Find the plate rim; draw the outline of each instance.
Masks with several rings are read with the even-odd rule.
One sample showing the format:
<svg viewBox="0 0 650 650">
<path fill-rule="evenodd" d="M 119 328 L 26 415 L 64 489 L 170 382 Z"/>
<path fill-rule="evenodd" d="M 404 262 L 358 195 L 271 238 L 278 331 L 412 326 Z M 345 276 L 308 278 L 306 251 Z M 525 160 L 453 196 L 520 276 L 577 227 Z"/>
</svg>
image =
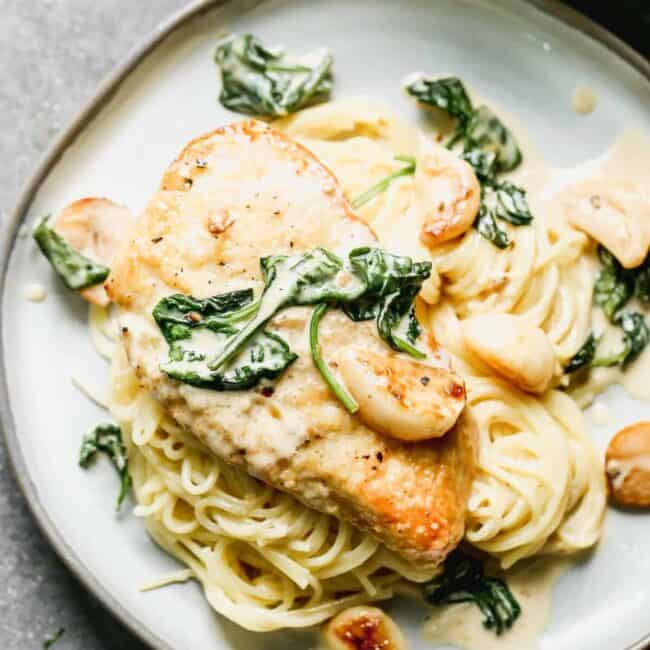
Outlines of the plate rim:
<svg viewBox="0 0 650 650">
<path fill-rule="evenodd" d="M 47 149 L 20 193 L 18 199 L 5 224 L 0 224 L 0 305 L 4 299 L 10 257 L 16 242 L 18 230 L 43 182 L 68 148 L 114 96 L 122 84 L 149 54 L 173 33 L 192 19 L 217 7 L 238 3 L 242 0 L 194 0 L 185 7 L 173 13 L 136 44 L 102 81 L 93 95 L 82 107 Z M 153 648 L 174 650 L 120 603 L 99 581 L 71 547 L 54 524 L 39 498 L 38 491 L 27 471 L 27 467 L 17 435 L 9 399 L 2 317 L 0 313 L 0 437 L 4 443 L 12 474 L 40 531 L 66 567 L 85 589 L 89 592 L 138 639 Z M 577 30 L 602 45 L 637 71 L 650 83 L 650 61 L 607 29 L 580 12 L 558 0 L 518 0 L 530 5 L 539 11 Z M 650 633 L 625 650 L 648 650 L 650 643 Z M 253 7 L 266 1 L 257 0 Z"/>
</svg>

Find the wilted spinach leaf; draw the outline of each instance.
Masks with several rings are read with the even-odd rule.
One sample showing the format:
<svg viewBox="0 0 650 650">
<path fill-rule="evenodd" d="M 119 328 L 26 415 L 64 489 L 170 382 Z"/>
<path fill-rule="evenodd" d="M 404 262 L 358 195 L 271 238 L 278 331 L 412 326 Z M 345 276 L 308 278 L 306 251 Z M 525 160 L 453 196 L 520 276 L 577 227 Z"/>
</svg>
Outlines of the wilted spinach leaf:
<svg viewBox="0 0 650 650">
<path fill-rule="evenodd" d="M 623 331 L 622 343 L 619 351 L 605 357 L 596 357 L 591 364 L 595 367 L 600 366 L 610 367 L 609 366 L 621 365 L 624 368 L 637 358 L 643 351 L 650 341 L 650 329 L 647 324 L 643 315 L 637 312 L 625 312 L 619 314 L 614 321 Z"/>
<path fill-rule="evenodd" d="M 40 249 L 50 262 L 56 272 L 68 288 L 74 290 L 80 290 L 104 282 L 110 273 L 109 268 L 86 257 L 72 247 L 53 229 L 48 226 L 48 217 L 44 217 L 34 231 L 33 236 Z"/>
<path fill-rule="evenodd" d="M 444 573 L 439 577 L 424 585 L 424 597 L 430 603 L 437 606 L 456 603 L 473 602 L 478 606 L 484 617 L 483 625 L 499 635 L 512 626 L 521 613 L 521 607 L 504 581 L 499 578 L 486 576 L 481 561 L 457 549 L 450 554 L 445 562 Z"/>
<path fill-rule="evenodd" d="M 618 311 L 624 306 L 633 295 L 635 287 L 635 276 L 633 271 L 624 269 L 618 261 L 608 250 L 601 246 L 598 251 L 599 257 L 602 267 L 597 276 L 594 289 L 594 300 L 603 310 L 610 320 L 613 320 Z"/>
<path fill-rule="evenodd" d="M 481 183 L 487 182 L 491 182 L 495 179 L 497 171 L 496 162 L 496 154 L 491 151 L 484 151 L 479 148 L 472 148 L 464 151 L 461 157 L 472 166 L 478 178 Z"/>
<path fill-rule="evenodd" d="M 207 362 L 226 345 L 227 341 L 239 333 L 240 323 L 253 317 L 260 305 L 254 302 L 252 289 L 226 293 L 203 299 L 177 294 L 165 297 L 154 307 L 153 316 L 169 345 L 169 360 L 161 365 L 161 369 L 171 377 L 194 386 L 219 390 L 244 390 L 255 386 L 263 379 L 273 379 L 283 372 L 297 357 L 279 336 L 265 331 L 256 332 L 239 351 L 236 358 L 222 372 L 210 369 Z"/>
<path fill-rule="evenodd" d="M 395 256 L 379 248 L 364 247 L 351 250 L 347 263 L 325 248 L 318 248 L 299 256 L 276 255 L 260 258 L 260 265 L 265 287 L 259 300 L 254 302 L 252 291 L 237 291 L 202 300 L 188 296 L 174 295 L 161 300 L 152 313 L 170 347 L 169 361 L 160 368 L 169 375 L 191 385 L 220 390 L 237 390 L 253 387 L 260 379 L 277 377 L 296 357 L 281 338 L 262 329 L 282 309 L 293 306 L 318 305 L 310 327 L 310 340 L 314 361 L 328 383 L 349 409 L 351 404 L 344 396 L 345 391 L 323 369 L 318 342 L 318 325 L 327 306 L 341 308 L 353 321 L 376 319 L 378 333 L 390 346 L 418 358 L 426 356 L 414 346 L 421 330 L 413 308 L 414 299 L 431 270 L 430 262 L 414 262 L 408 257 Z"/>
<path fill-rule="evenodd" d="M 351 267 L 364 281 L 366 289 L 359 299 L 342 305 L 343 310 L 353 320 L 367 320 L 376 316 L 378 333 L 393 349 L 405 352 L 417 358 L 423 358 L 423 354 L 409 343 L 408 333 L 414 334 L 416 329 L 412 321 L 418 322 L 412 312 L 413 302 L 423 283 L 431 274 L 431 264 L 427 262 L 415 262 L 409 257 L 392 255 L 381 249 L 364 247 L 353 250 L 349 255 Z"/>
<path fill-rule="evenodd" d="M 415 79 L 405 87 L 408 93 L 422 103 L 438 108 L 446 112 L 451 116 L 457 118 L 462 124 L 466 124 L 469 120 L 473 111 L 471 102 L 463 84 L 458 78 L 452 77 L 437 79 L 428 78 L 422 75 Z"/>
<path fill-rule="evenodd" d="M 507 233 L 498 226 L 495 217 L 495 212 L 482 203 L 476 220 L 473 225 L 481 235 L 496 246 L 502 249 L 507 248 L 510 244 L 510 240 Z"/>
<path fill-rule="evenodd" d="M 406 86 L 407 91 L 421 102 L 444 110 L 452 117 L 458 120 L 457 129 L 447 145 L 449 149 L 462 142 L 463 146 L 462 158 L 472 166 L 481 184 L 481 204 L 474 226 L 483 237 L 499 248 L 506 248 L 510 243 L 508 234 L 498 226 L 496 219 L 502 219 L 516 226 L 528 225 L 533 219 L 523 189 L 508 181 L 499 181 L 498 174 L 512 170 L 521 163 L 522 156 L 514 135 L 486 105 L 475 110 L 462 83 L 457 77 L 434 80 L 422 76 Z"/>
<path fill-rule="evenodd" d="M 299 58 L 286 54 L 282 50 L 265 47 L 256 37 L 250 34 L 230 36 L 218 45 L 215 54 L 215 61 L 220 68 L 222 77 L 222 89 L 219 100 L 225 107 L 236 112 L 257 115 L 277 117 L 286 115 L 320 99 L 325 99 L 332 89 L 332 56 L 325 51 L 315 52 L 308 56 Z"/>
<path fill-rule="evenodd" d="M 522 156 L 514 135 L 488 107 L 484 105 L 473 111 L 464 132 L 466 151 L 478 148 L 486 152 L 494 153 L 496 157 L 496 166 L 499 172 L 507 172 L 517 167 L 521 162 Z"/>
<path fill-rule="evenodd" d="M 121 484 L 117 500 L 117 508 L 119 509 L 131 486 L 131 481 L 128 471 L 128 460 L 126 448 L 123 442 L 121 429 L 117 425 L 109 423 L 104 423 L 96 426 L 83 438 L 79 456 L 79 465 L 86 469 L 99 452 L 106 454 L 120 476 Z"/>
<path fill-rule="evenodd" d="M 191 338 L 184 346 L 177 342 L 170 347 L 170 360 L 161 365 L 161 369 L 171 377 L 193 386 L 221 391 L 244 390 L 254 387 L 263 379 L 276 379 L 297 357 L 282 338 L 271 332 L 260 330 L 242 346 L 235 358 L 221 371 L 212 370 L 208 367 L 209 351 L 203 352 L 197 350 Z"/>
<path fill-rule="evenodd" d="M 589 367 L 594 359 L 596 351 L 596 345 L 597 341 L 593 333 L 591 332 L 581 347 L 565 365 L 564 370 L 567 373 L 572 373 L 578 371 L 579 369 Z"/>
<path fill-rule="evenodd" d="M 447 146 L 451 148 L 460 142 L 464 142 L 464 152 L 469 153 L 479 150 L 495 155 L 495 173 L 510 171 L 519 165 L 522 159 L 520 150 L 513 134 L 487 106 L 483 105 L 475 110 L 462 82 L 456 76 L 437 80 L 421 75 L 406 85 L 406 91 L 420 102 L 443 110 L 458 121 L 457 129 Z"/>
</svg>

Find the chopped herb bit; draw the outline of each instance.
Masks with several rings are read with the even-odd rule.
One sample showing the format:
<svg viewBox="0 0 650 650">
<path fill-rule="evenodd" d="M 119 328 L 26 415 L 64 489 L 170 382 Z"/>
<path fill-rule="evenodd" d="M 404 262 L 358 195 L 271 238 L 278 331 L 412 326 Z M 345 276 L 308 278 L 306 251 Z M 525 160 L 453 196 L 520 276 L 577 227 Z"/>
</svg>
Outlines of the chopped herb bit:
<svg viewBox="0 0 650 650">
<path fill-rule="evenodd" d="M 406 163 L 404 167 L 388 175 L 372 186 L 362 194 L 355 198 L 351 203 L 353 208 L 358 209 L 373 199 L 380 194 L 386 191 L 393 181 L 401 177 L 415 174 L 416 164 L 415 158 L 404 156 L 395 156 L 395 160 Z"/>
<path fill-rule="evenodd" d="M 49 217 L 45 216 L 34 231 L 33 236 L 41 251 L 50 262 L 56 272 L 67 287 L 72 290 L 79 290 L 105 282 L 111 269 L 84 256 L 69 245 L 60 234 L 48 226 Z"/>
<path fill-rule="evenodd" d="M 96 426 L 83 438 L 79 458 L 80 467 L 87 468 L 99 452 L 106 454 L 112 463 L 121 479 L 121 485 L 117 500 L 118 511 L 131 486 L 131 481 L 128 471 L 128 458 L 126 448 L 123 442 L 121 429 L 116 425 L 109 423 L 104 423 Z"/>
<path fill-rule="evenodd" d="M 521 607 L 504 581 L 500 578 L 485 576 L 483 566 L 481 561 L 456 549 L 446 560 L 444 573 L 439 577 L 424 585 L 424 597 L 430 603 L 437 606 L 456 603 L 473 602 L 478 606 L 484 617 L 483 626 L 499 635 L 510 628 L 520 615 Z"/>
<path fill-rule="evenodd" d="M 277 117 L 286 115 L 317 101 L 327 98 L 332 88 L 332 56 L 325 51 L 314 52 L 300 60 L 277 49 L 267 48 L 252 34 L 231 35 L 219 44 L 215 53 L 215 61 L 221 70 L 222 88 L 219 100 L 228 109 L 241 113 Z"/>
<path fill-rule="evenodd" d="M 339 383 L 322 357 L 321 347 L 318 338 L 318 330 L 321 318 L 328 309 L 328 305 L 324 302 L 315 307 L 311 317 L 309 333 L 311 353 L 315 365 L 328 385 L 336 396 L 341 402 L 349 413 L 353 414 L 358 411 L 358 404 L 342 384 Z"/>
<path fill-rule="evenodd" d="M 65 628 L 61 627 L 51 636 L 44 640 L 42 646 L 44 650 L 47 650 L 56 644 L 61 638 L 65 632 Z"/>
</svg>

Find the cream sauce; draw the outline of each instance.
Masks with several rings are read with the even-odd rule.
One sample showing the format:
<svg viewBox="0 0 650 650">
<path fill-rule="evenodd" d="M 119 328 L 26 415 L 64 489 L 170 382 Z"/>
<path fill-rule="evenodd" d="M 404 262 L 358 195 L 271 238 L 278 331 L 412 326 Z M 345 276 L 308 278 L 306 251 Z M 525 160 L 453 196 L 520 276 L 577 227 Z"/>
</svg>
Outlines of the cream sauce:
<svg viewBox="0 0 650 650">
<path fill-rule="evenodd" d="M 591 419 L 594 423 L 600 426 L 606 426 L 612 423 L 612 417 L 611 411 L 606 405 L 601 402 L 594 402 L 592 410 L 590 414 Z"/>
<path fill-rule="evenodd" d="M 538 558 L 531 561 L 522 562 L 506 572 L 504 576 L 507 582 L 522 608 L 521 615 L 511 629 L 499 636 L 483 627 L 481 613 L 474 604 L 465 603 L 437 609 L 425 625 L 424 634 L 427 639 L 441 643 L 451 643 L 464 650 L 534 650 L 538 648 L 538 640 L 549 620 L 552 592 L 556 582 L 560 576 L 570 565 L 570 561 L 565 558 Z"/>
</svg>

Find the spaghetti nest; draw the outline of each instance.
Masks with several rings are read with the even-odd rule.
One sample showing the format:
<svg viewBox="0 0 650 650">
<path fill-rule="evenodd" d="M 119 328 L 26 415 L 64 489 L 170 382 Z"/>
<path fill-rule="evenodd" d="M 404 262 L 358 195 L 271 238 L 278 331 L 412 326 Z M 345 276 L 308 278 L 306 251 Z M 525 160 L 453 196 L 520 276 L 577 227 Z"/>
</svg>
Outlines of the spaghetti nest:
<svg viewBox="0 0 650 650">
<path fill-rule="evenodd" d="M 327 619 L 348 606 L 391 597 L 397 583 L 404 579 L 420 583 L 430 579 L 439 571 L 433 567 L 410 564 L 384 547 L 372 537 L 331 516 L 314 511 L 287 495 L 269 487 L 217 458 L 194 437 L 184 432 L 166 416 L 147 392 L 141 389 L 121 347 L 117 345 L 112 360 L 110 411 L 120 425 L 128 448 L 130 469 L 137 506 L 135 514 L 144 518 L 149 533 L 161 547 L 184 563 L 201 583 L 210 604 L 218 612 L 247 629 L 265 631 L 288 627 L 306 627 Z"/>
</svg>

